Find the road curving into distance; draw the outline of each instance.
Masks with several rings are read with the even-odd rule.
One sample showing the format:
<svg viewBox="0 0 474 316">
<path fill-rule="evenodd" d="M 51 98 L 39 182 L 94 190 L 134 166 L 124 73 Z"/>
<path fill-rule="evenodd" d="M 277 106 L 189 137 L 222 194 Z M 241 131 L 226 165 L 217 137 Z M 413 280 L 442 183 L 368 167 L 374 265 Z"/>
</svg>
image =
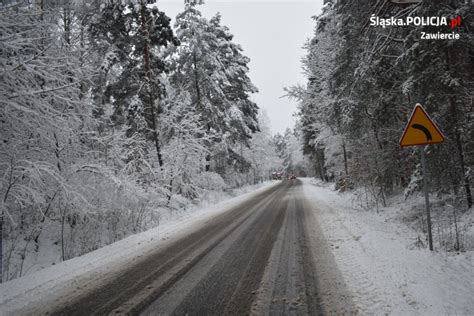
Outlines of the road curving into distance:
<svg viewBox="0 0 474 316">
<path fill-rule="evenodd" d="M 310 207 L 303 195 L 301 181 L 289 180 L 268 189 L 209 221 L 200 228 L 163 249 L 149 255 L 134 266 L 124 271 L 117 277 L 53 311 L 52 315 L 251 315 L 315 315 L 348 313 L 354 311 L 352 303 L 319 227 L 317 219 L 317 210 Z"/>
</svg>

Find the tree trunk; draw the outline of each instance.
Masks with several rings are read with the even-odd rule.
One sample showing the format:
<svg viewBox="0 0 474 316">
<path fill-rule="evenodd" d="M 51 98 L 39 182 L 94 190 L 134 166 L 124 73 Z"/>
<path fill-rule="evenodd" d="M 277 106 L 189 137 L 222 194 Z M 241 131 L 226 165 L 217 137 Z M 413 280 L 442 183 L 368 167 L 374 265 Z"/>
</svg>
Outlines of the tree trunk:
<svg viewBox="0 0 474 316">
<path fill-rule="evenodd" d="M 5 210 L 3 207 L 0 216 L 0 285 L 3 281 L 3 226 L 5 214 Z M 13 179 L 14 160 L 13 156 L 12 156 L 10 164 L 10 170 L 8 182 L 9 183 L 4 196 L 3 199 L 3 205 L 5 206 L 10 191 L 16 180 Z"/>
<path fill-rule="evenodd" d="M 84 66 L 84 62 L 85 44 L 85 40 L 84 35 L 85 31 L 86 23 L 83 18 L 83 21 L 81 22 L 80 31 L 80 54 L 79 58 L 80 68 L 82 69 Z M 86 94 L 86 86 L 84 80 L 81 80 L 80 87 L 80 92 L 79 99 L 81 100 L 83 99 L 85 94 Z"/>
<path fill-rule="evenodd" d="M 65 214 L 66 210 L 63 211 L 61 215 L 61 249 L 62 261 L 65 261 L 65 253 L 64 236 L 64 230 L 65 218 Z"/>
<path fill-rule="evenodd" d="M 71 44 L 70 38 L 71 22 L 71 11 L 69 5 L 69 3 L 67 3 L 63 8 L 63 14 L 64 34 L 64 39 L 68 46 L 69 45 Z"/>
<path fill-rule="evenodd" d="M 329 179 L 327 178 L 326 171 L 324 165 L 324 151 L 320 149 L 319 148 L 316 152 L 317 154 L 317 158 L 319 166 L 319 170 L 321 178 L 324 182 L 328 182 Z"/>
<path fill-rule="evenodd" d="M 465 171 L 464 153 L 460 137 L 460 134 L 456 127 L 456 143 L 458 151 L 459 158 L 462 176 L 462 179 L 465 190 L 466 196 L 466 200 L 468 208 L 471 208 L 473 204 L 473 199 L 470 186 L 469 178 Z"/>
<path fill-rule="evenodd" d="M 466 199 L 467 204 L 468 208 L 471 208 L 473 204 L 473 199 L 470 185 L 469 178 L 466 173 L 465 166 L 464 150 L 461 139 L 461 134 L 458 127 L 459 124 L 458 119 L 458 115 L 457 111 L 456 102 L 453 98 L 451 92 L 449 97 L 448 97 L 452 114 L 453 122 L 452 122 L 454 130 L 455 135 L 455 139 L 461 171 L 462 177 L 462 182 L 465 189 Z M 446 50 L 446 66 L 449 73 L 450 71 L 450 62 L 449 47 Z"/>
<path fill-rule="evenodd" d="M 162 171 L 163 169 L 163 160 L 161 152 L 161 148 L 159 142 L 159 138 L 156 121 L 157 119 L 154 107 L 154 98 L 152 93 L 151 84 L 151 76 L 150 53 L 148 41 L 149 34 L 148 25 L 146 19 L 146 3 L 142 0 L 141 3 L 141 9 L 142 27 L 145 37 L 145 43 L 143 51 L 145 69 L 145 73 L 146 79 L 148 85 L 149 99 L 149 105 L 148 103 L 151 124 L 153 140 L 154 140 L 157 156 L 159 165 Z"/>
<path fill-rule="evenodd" d="M 193 53 L 194 77 L 197 99 L 197 107 L 201 109 L 202 108 L 201 99 L 201 94 L 199 86 L 199 75 L 197 69 L 197 58 L 195 50 Z"/>
<path fill-rule="evenodd" d="M 348 164 L 346 148 L 345 142 L 343 139 L 343 145 L 342 143 L 343 151 L 344 165 L 345 171 L 345 175 L 348 176 Z"/>
</svg>

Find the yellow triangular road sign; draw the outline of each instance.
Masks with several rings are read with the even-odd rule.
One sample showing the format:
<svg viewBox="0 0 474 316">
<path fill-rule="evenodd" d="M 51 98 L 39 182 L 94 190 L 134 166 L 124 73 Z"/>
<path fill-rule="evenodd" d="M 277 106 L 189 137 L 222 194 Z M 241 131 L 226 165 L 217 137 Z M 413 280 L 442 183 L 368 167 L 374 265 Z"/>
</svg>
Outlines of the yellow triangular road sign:
<svg viewBox="0 0 474 316">
<path fill-rule="evenodd" d="M 444 136 L 420 104 L 416 104 L 408 123 L 406 126 L 402 136 L 400 139 L 400 145 L 403 147 L 408 146 L 423 145 L 443 143 L 444 141 Z"/>
</svg>

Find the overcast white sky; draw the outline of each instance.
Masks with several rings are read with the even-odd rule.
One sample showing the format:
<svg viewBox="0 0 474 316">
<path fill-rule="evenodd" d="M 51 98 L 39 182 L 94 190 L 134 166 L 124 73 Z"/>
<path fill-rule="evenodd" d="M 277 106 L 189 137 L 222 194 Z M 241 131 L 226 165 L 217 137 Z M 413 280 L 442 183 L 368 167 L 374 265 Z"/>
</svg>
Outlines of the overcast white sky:
<svg viewBox="0 0 474 316">
<path fill-rule="evenodd" d="M 243 47 L 245 55 L 251 59 L 250 66 L 250 77 L 259 90 L 258 94 L 253 95 L 253 98 L 261 108 L 265 109 L 271 122 L 272 133 L 283 133 L 287 127 L 292 127 L 294 123 L 293 114 L 296 108 L 296 104 L 286 98 L 280 98 L 284 94 L 283 87 L 305 82 L 304 77 L 301 73 L 300 61 L 305 52 L 302 48 L 307 39 L 313 35 L 314 22 L 310 17 L 320 13 L 324 0 L 301 1 L 303 0 L 290 1 L 260 0 L 256 1 L 242 0 L 206 0 L 204 5 L 198 6 L 204 17 L 209 18 L 219 11 L 222 16 L 222 24 L 227 25 L 234 36 L 234 41 Z M 175 16 L 184 9 L 184 0 L 158 0 L 158 7 L 174 20 Z"/>
</svg>

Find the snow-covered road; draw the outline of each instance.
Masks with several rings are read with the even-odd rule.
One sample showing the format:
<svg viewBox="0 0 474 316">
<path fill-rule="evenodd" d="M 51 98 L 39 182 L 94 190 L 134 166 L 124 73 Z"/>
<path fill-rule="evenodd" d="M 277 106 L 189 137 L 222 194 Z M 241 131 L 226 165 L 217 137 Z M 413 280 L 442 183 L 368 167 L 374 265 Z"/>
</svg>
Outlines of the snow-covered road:
<svg viewBox="0 0 474 316">
<path fill-rule="evenodd" d="M 206 205 L 201 208 L 176 216 L 167 220 L 158 227 L 143 233 L 134 235 L 80 257 L 72 259 L 0 285 L 0 315 L 44 314 L 53 308 L 59 302 L 69 302 L 75 297 L 86 294 L 94 287 L 112 280 L 124 270 L 132 266 L 145 255 L 153 251 L 159 251 L 173 242 L 194 231 L 214 217 L 227 211 L 281 182 L 273 181 L 221 203 Z"/>
<path fill-rule="evenodd" d="M 101 315 L 105 314 L 148 315 L 215 315 L 276 314 L 304 314 L 317 315 L 332 311 L 339 313 L 352 311 L 353 307 L 348 295 L 345 294 L 343 281 L 338 283 L 337 270 L 331 260 L 320 260 L 316 263 L 314 253 L 323 256 L 328 254 L 327 244 L 312 244 L 309 228 L 316 229 L 316 235 L 319 229 L 311 217 L 311 209 L 305 201 L 300 180 L 282 182 L 246 200 L 227 211 L 210 219 L 199 228 L 188 233 L 165 247 L 147 254 L 131 266 L 84 295 L 73 298 L 67 302 L 63 301 L 53 309 L 53 315 Z M 324 298 L 319 295 L 320 288 L 325 289 L 328 295 Z M 337 300 L 328 300 L 327 297 L 337 297 Z M 318 276 L 325 274 L 324 280 Z"/>
<path fill-rule="evenodd" d="M 122 313 L 152 315 L 161 314 L 346 314 L 443 315 L 447 314 L 474 315 L 474 267 L 472 251 L 454 255 L 411 247 L 417 235 L 407 227 L 390 219 L 386 214 L 358 210 L 352 207 L 350 194 L 340 194 L 309 178 L 295 181 L 276 182 L 218 205 L 195 213 L 142 234 L 136 235 L 86 255 L 4 284 L 0 286 L 0 304 L 2 314 L 45 314 L 51 312 L 72 315 Z"/>
<path fill-rule="evenodd" d="M 12 292 L 2 291 L 2 298 L 6 311 L 15 314 L 97 315 L 110 314 L 141 314 L 145 315 L 192 314 L 319 314 L 330 311 L 345 312 L 353 310 L 353 305 L 332 259 L 328 246 L 321 237 L 317 223 L 303 194 L 302 181 L 292 180 L 268 186 L 239 199 L 224 209 L 203 213 L 205 221 L 192 216 L 190 223 L 183 223 L 181 231 L 168 227 L 169 237 L 157 231 L 135 237 L 138 243 L 131 239 L 112 245 L 108 251 L 100 250 L 85 256 L 83 263 L 89 260 L 94 268 L 79 265 L 77 258 L 74 264 L 83 273 L 67 268 L 66 263 L 46 271 L 49 278 L 42 277 L 44 284 L 33 279 L 33 275 L 10 283 Z M 111 262 L 107 254 L 115 258 L 116 262 Z M 59 278 L 56 283 L 53 277 L 56 272 Z M 120 244 L 124 250 L 118 255 Z M 33 280 L 37 284 L 28 287 Z"/>
</svg>

